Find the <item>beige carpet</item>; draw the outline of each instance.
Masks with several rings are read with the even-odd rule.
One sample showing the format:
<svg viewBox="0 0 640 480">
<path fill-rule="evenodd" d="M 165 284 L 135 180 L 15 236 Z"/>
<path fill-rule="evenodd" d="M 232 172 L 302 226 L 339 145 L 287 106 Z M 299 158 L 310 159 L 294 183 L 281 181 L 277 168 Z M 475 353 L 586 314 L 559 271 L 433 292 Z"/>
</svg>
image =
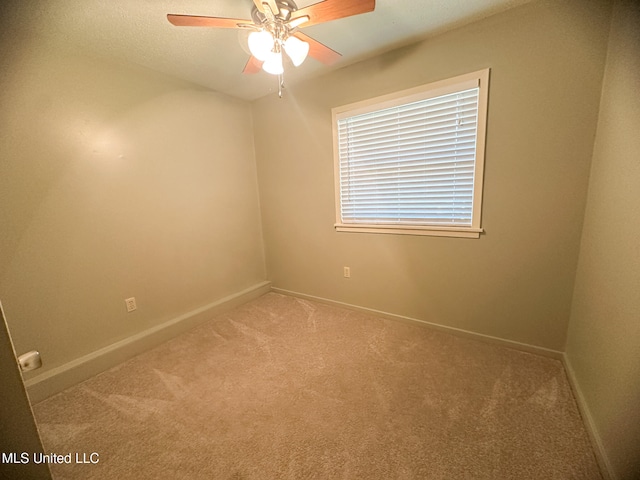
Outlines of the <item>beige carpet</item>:
<svg viewBox="0 0 640 480">
<path fill-rule="evenodd" d="M 61 453 L 99 453 L 99 464 L 51 465 L 56 479 L 471 479 L 601 479 L 597 464 L 560 361 L 445 334 L 421 327 L 270 293 L 132 360 L 34 406 L 46 451 Z"/>
</svg>

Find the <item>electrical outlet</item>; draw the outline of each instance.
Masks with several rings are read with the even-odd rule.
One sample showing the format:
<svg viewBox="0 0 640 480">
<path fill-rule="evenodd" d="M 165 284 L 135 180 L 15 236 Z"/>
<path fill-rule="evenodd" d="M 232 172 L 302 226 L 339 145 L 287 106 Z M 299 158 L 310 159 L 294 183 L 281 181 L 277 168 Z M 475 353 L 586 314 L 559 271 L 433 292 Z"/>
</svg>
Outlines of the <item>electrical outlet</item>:
<svg viewBox="0 0 640 480">
<path fill-rule="evenodd" d="M 42 360 L 40 355 L 38 351 L 31 351 L 27 353 L 19 356 L 18 360 L 21 371 L 25 372 L 33 370 L 42 367 Z"/>
<path fill-rule="evenodd" d="M 346 278 L 350 278 L 351 276 L 350 271 L 350 267 L 346 266 L 344 268 L 344 277 Z"/>
<path fill-rule="evenodd" d="M 127 307 L 127 312 L 131 312 L 137 309 L 137 307 L 135 297 L 130 297 L 132 298 L 125 299 L 126 309 Z"/>
</svg>

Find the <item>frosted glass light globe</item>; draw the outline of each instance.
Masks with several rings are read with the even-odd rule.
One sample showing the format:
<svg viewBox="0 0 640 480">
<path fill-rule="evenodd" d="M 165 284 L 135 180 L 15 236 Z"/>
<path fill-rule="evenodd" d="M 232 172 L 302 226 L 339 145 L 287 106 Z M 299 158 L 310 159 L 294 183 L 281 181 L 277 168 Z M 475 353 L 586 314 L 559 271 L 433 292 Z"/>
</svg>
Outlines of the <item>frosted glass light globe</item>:
<svg viewBox="0 0 640 480">
<path fill-rule="evenodd" d="M 284 43 L 284 49 L 287 54 L 291 59 L 293 63 L 296 67 L 302 64 L 306 58 L 308 54 L 309 50 L 309 44 L 291 35 Z"/>
<path fill-rule="evenodd" d="M 253 56 L 260 61 L 265 61 L 272 50 L 274 46 L 274 37 L 267 31 L 263 30 L 250 33 L 248 39 L 248 46 Z"/>
<path fill-rule="evenodd" d="M 262 67 L 265 72 L 275 75 L 281 75 L 284 71 L 282 58 L 282 54 L 277 52 L 270 52 L 267 57 Z"/>
</svg>

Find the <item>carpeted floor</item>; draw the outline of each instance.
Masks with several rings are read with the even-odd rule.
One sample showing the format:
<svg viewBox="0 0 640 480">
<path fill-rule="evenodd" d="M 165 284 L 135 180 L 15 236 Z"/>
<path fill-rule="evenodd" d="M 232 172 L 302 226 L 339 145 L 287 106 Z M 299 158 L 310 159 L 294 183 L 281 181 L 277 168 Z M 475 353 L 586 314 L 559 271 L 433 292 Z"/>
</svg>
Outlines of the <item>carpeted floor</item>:
<svg viewBox="0 0 640 480">
<path fill-rule="evenodd" d="M 100 454 L 98 464 L 53 464 L 55 479 L 368 479 L 601 479 L 596 461 L 562 366 L 559 361 L 343 309 L 271 293 L 219 317 L 163 345 L 34 406 L 46 452 L 74 454 Z"/>
</svg>

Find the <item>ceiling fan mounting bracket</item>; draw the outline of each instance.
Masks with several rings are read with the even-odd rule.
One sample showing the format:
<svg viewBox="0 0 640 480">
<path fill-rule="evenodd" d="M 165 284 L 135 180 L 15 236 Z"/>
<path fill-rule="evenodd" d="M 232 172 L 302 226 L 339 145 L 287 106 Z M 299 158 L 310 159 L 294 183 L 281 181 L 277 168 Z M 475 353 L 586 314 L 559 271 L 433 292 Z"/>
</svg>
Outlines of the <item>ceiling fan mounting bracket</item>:
<svg viewBox="0 0 640 480">
<path fill-rule="evenodd" d="M 292 13 L 299 9 L 293 0 L 274 0 L 278 8 L 278 12 L 272 12 L 273 14 L 274 20 L 278 20 L 282 22 L 287 22 L 290 18 Z M 265 9 L 266 13 L 261 12 L 254 4 L 252 9 L 251 16 L 255 24 L 260 25 L 269 22 L 270 20 L 269 16 L 270 10 Z"/>
</svg>

